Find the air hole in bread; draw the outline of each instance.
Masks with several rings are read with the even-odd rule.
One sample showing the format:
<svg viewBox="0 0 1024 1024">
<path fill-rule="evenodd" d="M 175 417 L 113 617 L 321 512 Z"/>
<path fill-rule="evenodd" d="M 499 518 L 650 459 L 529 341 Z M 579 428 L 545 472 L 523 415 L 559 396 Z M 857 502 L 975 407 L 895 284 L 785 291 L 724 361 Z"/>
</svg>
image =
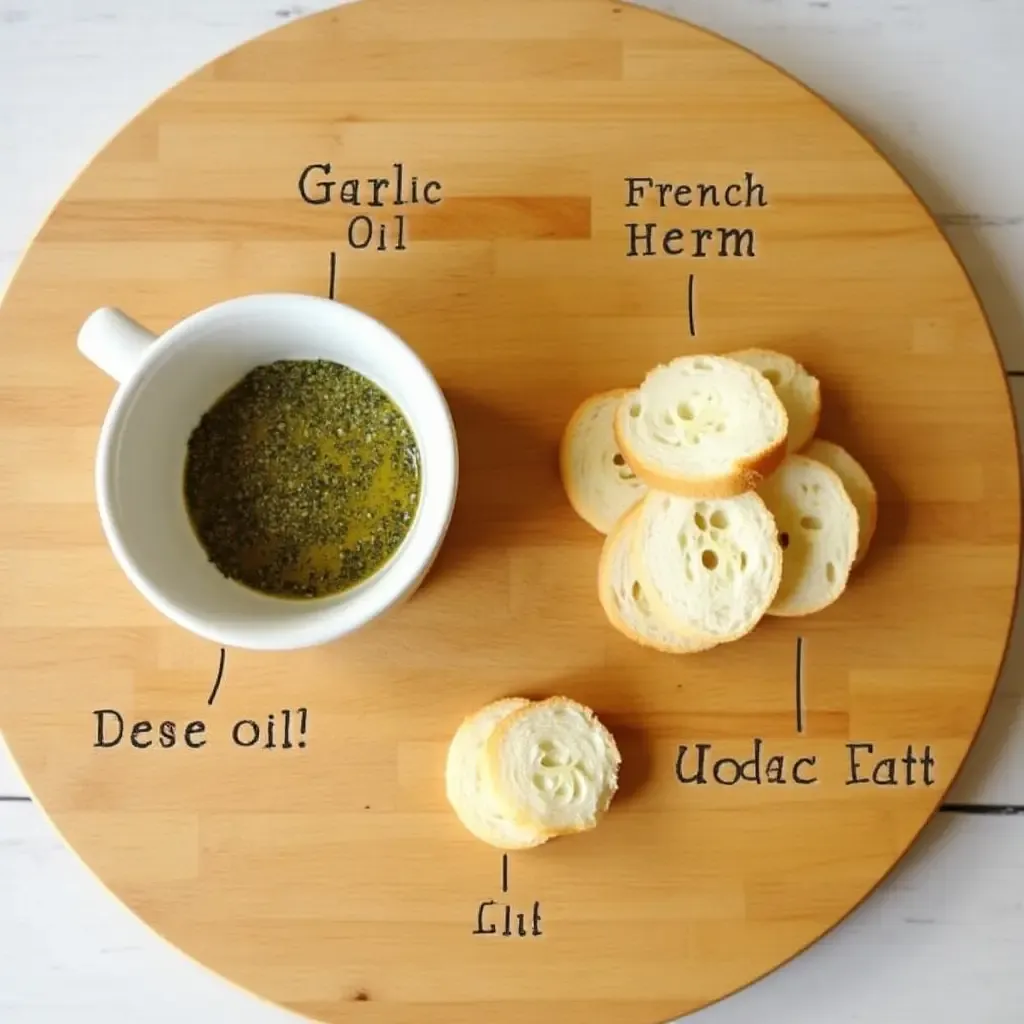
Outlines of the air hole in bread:
<svg viewBox="0 0 1024 1024">
<path fill-rule="evenodd" d="M 827 580 L 831 583 L 834 583 L 836 578 L 836 572 L 835 565 L 830 561 L 826 563 L 825 571 Z"/>
<path fill-rule="evenodd" d="M 713 550 L 707 549 L 701 553 L 701 561 L 704 567 L 710 570 L 712 570 L 716 568 L 718 564 L 718 556 Z"/>
<path fill-rule="evenodd" d="M 788 547 L 789 543 L 789 534 L 786 532 L 781 532 L 779 535 L 779 541 L 780 545 L 784 550 Z"/>
<path fill-rule="evenodd" d="M 634 601 L 639 601 L 642 595 L 642 589 L 639 581 L 634 581 L 631 588 L 631 595 Z"/>
<path fill-rule="evenodd" d="M 641 413 L 641 406 L 637 403 L 633 403 L 629 409 L 629 414 L 631 418 L 638 418 Z"/>
<path fill-rule="evenodd" d="M 625 481 L 630 481 L 636 479 L 635 474 L 631 470 L 625 469 L 621 469 L 618 474 L 620 478 Z"/>
<path fill-rule="evenodd" d="M 555 744 L 547 740 L 538 742 L 538 748 L 541 754 L 540 763 L 541 767 L 550 768 L 562 766 L 568 762 L 564 752 L 558 749 Z"/>
<path fill-rule="evenodd" d="M 718 529 L 723 529 L 727 528 L 729 524 L 728 517 L 724 511 L 720 509 L 716 509 L 711 515 L 710 520 L 710 525 Z"/>
<path fill-rule="evenodd" d="M 622 454 L 617 452 L 612 458 L 613 464 L 620 467 L 625 466 L 626 462 L 625 458 Z"/>
<path fill-rule="evenodd" d="M 741 572 L 746 570 L 747 564 L 747 556 L 745 552 L 741 551 L 739 561 L 739 567 Z"/>
<path fill-rule="evenodd" d="M 707 529 L 707 521 L 704 515 L 699 512 L 695 512 L 694 517 L 694 522 L 699 530 L 704 531 Z"/>
<path fill-rule="evenodd" d="M 677 413 L 680 419 L 688 421 L 694 419 L 694 412 L 691 406 L 687 403 L 680 403 L 677 407 Z"/>
<path fill-rule="evenodd" d="M 672 416 L 670 412 L 666 411 L 663 415 L 663 421 L 665 425 L 670 426 L 674 426 L 674 421 Z"/>
<path fill-rule="evenodd" d="M 712 365 L 705 359 L 699 358 L 695 360 L 693 365 L 695 369 L 702 371 L 708 371 L 712 369 Z"/>
<path fill-rule="evenodd" d="M 800 523 L 801 527 L 807 530 L 820 530 L 823 526 L 822 521 L 816 516 L 812 516 L 808 515 L 801 518 Z"/>
<path fill-rule="evenodd" d="M 777 387 L 781 382 L 781 375 L 778 370 L 772 369 L 763 370 L 763 375 L 773 386 Z"/>
</svg>

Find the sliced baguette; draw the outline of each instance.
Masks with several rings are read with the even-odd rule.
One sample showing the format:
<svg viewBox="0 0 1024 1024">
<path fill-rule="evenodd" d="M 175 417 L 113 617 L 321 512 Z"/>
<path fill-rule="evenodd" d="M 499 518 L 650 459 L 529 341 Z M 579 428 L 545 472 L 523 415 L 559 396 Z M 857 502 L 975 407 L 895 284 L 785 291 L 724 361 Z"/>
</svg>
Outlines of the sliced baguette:
<svg viewBox="0 0 1024 1024">
<path fill-rule="evenodd" d="M 647 487 L 638 479 L 620 451 L 615 439 L 613 427 L 614 413 L 628 389 L 619 389 L 593 395 L 583 401 L 574 412 L 564 430 L 560 446 L 560 474 L 569 503 L 577 514 L 598 532 L 606 534 L 615 522 L 644 495 Z"/>
<path fill-rule="evenodd" d="M 877 491 L 869 475 L 860 463 L 842 447 L 832 442 L 815 438 L 802 453 L 831 468 L 839 477 L 858 512 L 858 544 L 854 567 L 862 561 L 872 541 L 877 523 L 878 505 Z"/>
<path fill-rule="evenodd" d="M 682 632 L 721 643 L 738 639 L 755 628 L 774 599 L 782 576 L 782 554 L 773 517 L 761 497 L 753 491 L 728 499 L 693 499 L 651 491 L 641 504 L 633 542 L 632 560 L 655 614 Z"/>
<path fill-rule="evenodd" d="M 789 423 L 787 450 L 794 453 L 803 449 L 813 437 L 818 427 L 821 413 L 820 381 L 789 355 L 772 350 L 752 348 L 730 353 L 731 357 L 747 364 L 760 372 L 772 385 L 786 409 Z"/>
<path fill-rule="evenodd" d="M 497 724 L 515 711 L 527 706 L 531 702 L 523 698 L 506 698 L 488 704 L 462 722 L 449 745 L 445 776 L 447 798 L 459 819 L 469 832 L 484 842 L 502 849 L 510 850 L 531 848 L 545 842 L 548 836 L 527 824 L 517 823 L 503 813 L 484 779 L 484 749 Z"/>
<path fill-rule="evenodd" d="M 802 454 L 789 455 L 784 463 L 762 486 L 759 492 L 775 518 L 783 551 L 782 581 L 768 614 L 778 616 L 801 616 L 820 611 L 835 601 L 845 589 L 858 544 L 858 514 L 838 475 L 825 465 Z"/>
<path fill-rule="evenodd" d="M 649 372 L 637 391 L 624 397 L 616 412 L 614 424 L 617 443 L 636 475 L 653 489 L 690 497 L 731 497 L 756 488 L 785 457 L 789 423 L 784 405 L 767 379 L 751 366 L 720 355 L 682 356 Z"/>
<path fill-rule="evenodd" d="M 498 723 L 485 749 L 485 772 L 488 783 L 505 814 L 524 829 L 535 829 L 548 837 L 584 831 L 595 827 L 616 793 L 621 756 L 614 738 L 590 708 L 560 695 L 515 710 Z"/>
<path fill-rule="evenodd" d="M 704 636 L 688 634 L 662 622 L 654 615 L 638 574 L 633 569 L 633 548 L 634 532 L 640 516 L 640 507 L 634 507 L 623 516 L 606 538 L 599 561 L 598 578 L 599 600 L 607 618 L 613 627 L 632 641 L 665 653 L 685 654 L 706 650 L 717 645 L 717 641 Z"/>
</svg>

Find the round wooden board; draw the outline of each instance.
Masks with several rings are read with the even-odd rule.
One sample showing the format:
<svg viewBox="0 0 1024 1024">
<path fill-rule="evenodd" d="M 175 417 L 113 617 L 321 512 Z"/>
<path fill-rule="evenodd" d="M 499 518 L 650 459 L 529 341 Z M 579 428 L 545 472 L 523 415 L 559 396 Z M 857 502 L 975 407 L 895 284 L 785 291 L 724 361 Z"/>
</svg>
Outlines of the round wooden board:
<svg viewBox="0 0 1024 1024">
<path fill-rule="evenodd" d="M 928 214 L 880 155 L 824 103 L 776 69 L 722 40 L 645 10 L 596 0 L 366 0 L 286 26 L 225 56 L 168 92 L 111 142 L 58 204 L 26 255 L 0 311 L 0 548 L 6 585 L 0 623 L 0 726 L 42 807 L 102 883 L 175 946 L 243 987 L 319 1021 L 653 1024 L 699 1008 L 747 984 L 806 947 L 866 896 L 905 851 L 946 792 L 985 714 L 1007 640 L 1018 576 L 1019 488 L 1015 431 L 1003 371 L 969 281 Z M 324 648 L 278 655 L 228 651 L 217 699 L 209 705 L 221 652 L 159 618 L 120 573 L 102 538 L 92 496 L 93 449 L 113 385 L 75 352 L 75 331 L 92 308 L 115 304 L 158 331 L 206 304 L 256 290 L 330 291 L 382 319 L 422 353 L 449 397 L 461 441 L 462 477 L 455 518 L 437 567 L 411 603 L 357 635 Z M 840 601 L 813 618 L 767 619 L 744 641 L 688 658 L 661 655 L 630 643 L 607 625 L 595 596 L 599 536 L 571 513 L 557 475 L 558 436 L 576 404 L 593 391 L 637 383 L 651 366 L 683 352 L 723 352 L 751 344 L 782 348 L 823 380 L 822 436 L 847 445 L 875 478 L 882 502 L 874 545 Z M 469 836 L 445 803 L 445 748 L 461 718 L 497 696 L 555 693 L 588 702 L 614 731 L 624 752 L 623 789 L 598 830 L 507 858 Z M 330 162 L 332 177 L 439 180 L 442 202 L 378 206 L 304 203 L 297 184 L 304 166 Z M 712 744 L 710 757 L 748 758 L 762 741 L 762 782 L 682 784 L 676 776 L 679 747 Z M 176 746 L 133 749 L 126 736 L 137 720 L 178 722 Z M 645 223 L 683 255 L 629 256 L 629 222 Z M 629 176 L 692 187 L 655 202 L 628 207 Z M 387 251 L 348 245 L 351 218 L 368 215 L 387 231 Z M 113 749 L 94 747 L 97 710 L 122 713 L 127 734 Z M 501 905 L 540 918 L 539 935 L 503 937 Z M 282 747 L 285 712 L 305 709 L 305 746 Z M 232 743 L 235 722 L 261 722 L 260 745 Z M 204 721 L 206 746 L 188 750 L 181 736 L 188 720 Z M 277 746 L 263 744 L 273 712 Z"/>
</svg>

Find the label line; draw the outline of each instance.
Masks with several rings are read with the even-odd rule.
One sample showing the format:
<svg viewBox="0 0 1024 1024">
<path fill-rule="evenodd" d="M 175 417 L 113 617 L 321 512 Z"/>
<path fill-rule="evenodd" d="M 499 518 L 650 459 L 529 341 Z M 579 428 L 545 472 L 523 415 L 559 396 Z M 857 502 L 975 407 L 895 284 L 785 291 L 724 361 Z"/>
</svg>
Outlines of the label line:
<svg viewBox="0 0 1024 1024">
<path fill-rule="evenodd" d="M 798 635 L 796 643 L 795 692 L 796 704 L 796 727 L 798 734 L 802 734 L 804 730 L 803 701 L 803 638 Z"/>
<path fill-rule="evenodd" d="M 222 647 L 220 651 L 219 663 L 216 677 L 211 694 L 208 699 L 208 706 L 212 706 L 217 696 L 224 672 L 226 656 L 226 650 Z"/>
</svg>

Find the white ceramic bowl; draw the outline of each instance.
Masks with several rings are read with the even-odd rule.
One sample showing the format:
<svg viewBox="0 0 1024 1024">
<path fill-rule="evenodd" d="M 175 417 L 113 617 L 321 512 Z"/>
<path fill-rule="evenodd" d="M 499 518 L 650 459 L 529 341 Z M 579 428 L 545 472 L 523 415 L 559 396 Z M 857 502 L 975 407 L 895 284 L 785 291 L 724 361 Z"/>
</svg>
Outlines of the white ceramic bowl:
<svg viewBox="0 0 1024 1024">
<path fill-rule="evenodd" d="M 157 338 L 117 310 L 104 308 L 92 313 L 79 331 L 78 346 L 83 354 L 121 383 L 103 422 L 96 459 L 95 488 L 103 530 L 118 563 L 139 591 L 169 619 L 198 635 L 225 646 L 262 650 L 294 649 L 328 642 L 358 629 L 409 596 L 419 586 L 443 543 L 453 510 L 458 482 L 457 442 L 449 408 L 433 376 L 412 349 L 388 328 L 364 313 L 333 300 L 298 294 L 261 294 L 232 299 L 194 313 Z M 283 358 L 325 358 L 346 364 L 381 386 L 404 412 L 415 435 L 421 457 L 421 496 L 411 528 L 399 549 L 373 576 L 345 593 L 318 599 L 288 599 L 263 595 L 224 577 L 209 561 L 190 524 L 184 502 L 183 477 L 187 440 L 203 412 L 254 366 Z"/>
</svg>

